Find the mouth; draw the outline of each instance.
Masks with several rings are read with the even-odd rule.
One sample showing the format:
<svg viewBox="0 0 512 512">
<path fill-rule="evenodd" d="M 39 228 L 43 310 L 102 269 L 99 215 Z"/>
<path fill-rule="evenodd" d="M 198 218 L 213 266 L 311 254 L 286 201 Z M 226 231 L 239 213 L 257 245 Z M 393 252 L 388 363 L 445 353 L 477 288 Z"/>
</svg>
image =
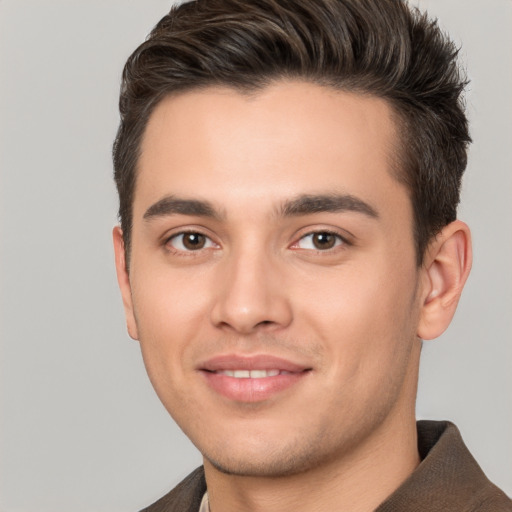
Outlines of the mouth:
<svg viewBox="0 0 512 512">
<path fill-rule="evenodd" d="M 205 379 L 207 384 L 214 392 L 231 401 L 246 403 L 262 402 L 277 396 L 285 391 L 289 392 L 300 384 L 313 369 L 305 365 L 268 355 L 250 356 L 226 355 L 228 356 L 219 356 L 209 360 L 200 366 L 199 370 Z"/>
</svg>

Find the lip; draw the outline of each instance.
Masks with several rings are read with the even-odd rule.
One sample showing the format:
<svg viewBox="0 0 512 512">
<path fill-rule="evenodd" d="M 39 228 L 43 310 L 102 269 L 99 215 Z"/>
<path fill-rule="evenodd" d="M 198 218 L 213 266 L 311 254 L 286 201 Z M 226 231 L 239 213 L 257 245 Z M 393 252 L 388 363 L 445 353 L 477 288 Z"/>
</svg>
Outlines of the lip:
<svg viewBox="0 0 512 512">
<path fill-rule="evenodd" d="M 198 370 L 202 375 L 211 389 L 224 397 L 236 402 L 253 403 L 265 401 L 301 382 L 311 372 L 311 367 L 272 355 L 221 355 L 212 358 L 199 365 Z M 240 378 L 229 376 L 219 372 L 237 370 L 278 370 L 283 373 L 276 375 L 257 378 L 246 377 Z"/>
</svg>

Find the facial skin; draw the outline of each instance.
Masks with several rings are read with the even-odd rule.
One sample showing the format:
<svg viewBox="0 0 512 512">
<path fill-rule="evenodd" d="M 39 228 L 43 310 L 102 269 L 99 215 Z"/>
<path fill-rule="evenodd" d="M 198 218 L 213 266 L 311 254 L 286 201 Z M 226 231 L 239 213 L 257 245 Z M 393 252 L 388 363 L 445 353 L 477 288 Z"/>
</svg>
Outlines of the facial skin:
<svg viewBox="0 0 512 512">
<path fill-rule="evenodd" d="M 385 498 L 418 464 L 414 423 L 414 406 L 421 338 L 436 337 L 449 324 L 470 263 L 467 228 L 456 223 L 440 235 L 422 267 L 416 265 L 411 204 L 406 188 L 393 177 L 393 155 L 397 133 L 389 106 L 381 99 L 334 91 L 307 83 L 279 82 L 249 97 L 223 87 L 185 93 L 165 99 L 152 114 L 143 141 L 135 194 L 130 272 L 126 270 L 120 229 L 114 231 L 118 272 L 130 336 L 139 340 L 149 377 L 165 407 L 204 456 L 207 478 L 220 483 L 226 476 L 265 479 L 329 471 L 334 475 L 350 469 L 351 478 L 374 469 Z M 238 370 L 288 370 L 285 375 L 238 379 L 218 372 Z M 439 305 L 450 289 L 453 296 L 449 307 Z M 387 460 L 387 474 L 378 463 Z"/>
</svg>

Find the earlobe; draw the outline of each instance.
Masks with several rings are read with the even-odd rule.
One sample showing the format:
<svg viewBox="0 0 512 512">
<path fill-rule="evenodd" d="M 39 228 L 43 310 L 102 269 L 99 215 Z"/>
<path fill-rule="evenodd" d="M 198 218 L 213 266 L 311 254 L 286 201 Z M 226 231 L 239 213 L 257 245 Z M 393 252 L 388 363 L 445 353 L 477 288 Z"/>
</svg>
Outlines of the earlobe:
<svg viewBox="0 0 512 512">
<path fill-rule="evenodd" d="M 126 256 L 122 230 L 118 225 L 113 230 L 113 241 L 115 257 L 115 262 L 117 278 L 122 297 L 127 325 L 128 334 L 133 339 L 138 340 L 138 334 L 135 320 L 129 275 L 126 263 Z"/>
<path fill-rule="evenodd" d="M 425 255 L 424 265 L 422 271 L 421 308 L 417 334 L 419 338 L 427 340 L 435 338 L 441 335 L 449 325 L 455 312 L 461 293 L 470 271 L 472 262 L 471 236 L 468 226 L 464 223 L 457 220 L 447 225 L 432 241 Z"/>
</svg>

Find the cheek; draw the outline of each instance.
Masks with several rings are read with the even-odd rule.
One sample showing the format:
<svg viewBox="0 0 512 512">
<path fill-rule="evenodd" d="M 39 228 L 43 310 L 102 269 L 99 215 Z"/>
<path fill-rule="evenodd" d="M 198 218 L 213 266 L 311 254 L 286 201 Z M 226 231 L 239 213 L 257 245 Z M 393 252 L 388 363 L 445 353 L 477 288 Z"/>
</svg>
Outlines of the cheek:
<svg viewBox="0 0 512 512">
<path fill-rule="evenodd" d="M 179 384 L 186 369 L 190 366 L 188 354 L 196 339 L 202 336 L 202 329 L 208 305 L 204 279 L 185 278 L 175 273 L 165 272 L 165 268 L 160 271 L 141 272 L 133 278 L 133 301 L 142 354 L 150 379 L 158 393 L 160 387 L 170 388 Z"/>
<path fill-rule="evenodd" d="M 168 340 L 185 335 L 188 330 L 192 331 L 196 326 L 196 322 L 207 306 L 208 296 L 208 281 L 203 273 L 192 273 L 188 271 L 176 271 L 168 268 L 164 265 L 156 265 L 152 268 L 143 269 L 136 275 L 132 286 L 134 305 L 137 315 L 138 325 L 149 334 L 157 335 L 164 338 L 159 341 Z"/>
<path fill-rule="evenodd" d="M 305 329 L 310 325 L 328 350 L 328 359 L 336 362 L 331 367 L 333 372 L 343 373 L 345 379 L 355 378 L 359 375 L 381 375 L 382 379 L 388 368 L 394 366 L 399 356 L 408 353 L 415 331 L 414 321 L 417 316 L 416 307 L 414 302 L 416 271 L 413 267 L 399 271 L 391 266 L 368 265 L 363 267 L 348 267 L 337 269 L 322 282 L 318 280 L 309 282 L 308 293 L 301 292 L 305 300 L 299 317 Z"/>
</svg>

